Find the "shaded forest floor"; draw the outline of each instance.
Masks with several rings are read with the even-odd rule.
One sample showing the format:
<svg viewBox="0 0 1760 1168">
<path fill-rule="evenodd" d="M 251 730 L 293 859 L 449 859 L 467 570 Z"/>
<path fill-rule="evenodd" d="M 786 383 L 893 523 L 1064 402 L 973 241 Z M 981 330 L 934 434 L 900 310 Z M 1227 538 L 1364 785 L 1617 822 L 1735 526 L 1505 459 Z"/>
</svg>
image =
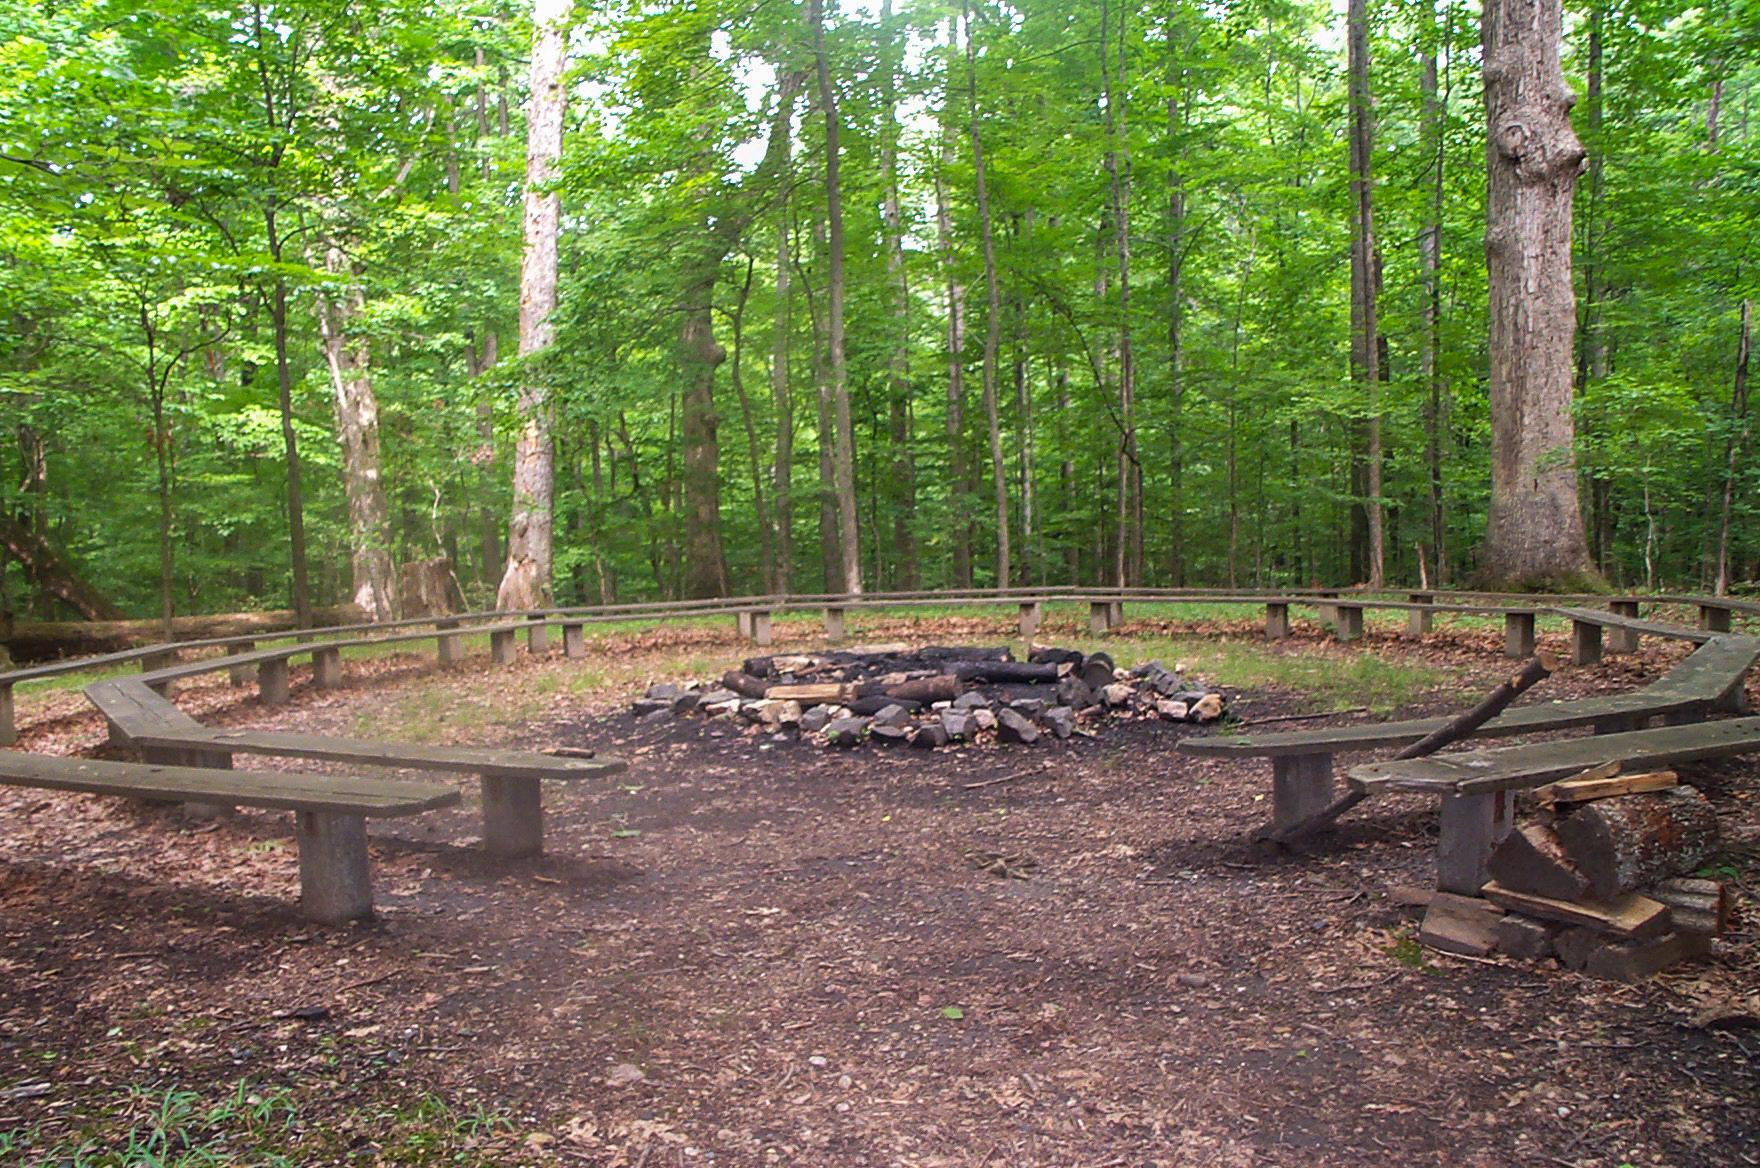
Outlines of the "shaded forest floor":
<svg viewBox="0 0 1760 1168">
<path fill-rule="evenodd" d="M 474 782 L 461 809 L 373 826 L 379 922 L 332 931 L 302 923 L 287 817 L 255 811 L 208 823 L 110 801 L 0 787 L 0 1134 L 0 1160 L 34 1165 L 79 1142 L 120 1151 L 132 1131 L 239 1162 L 659 1166 L 668 1165 L 1715 1165 L 1760 1163 L 1760 1029 L 1702 1024 L 1711 1010 L 1760 1011 L 1760 965 L 1751 895 L 1760 889 L 1760 763 L 1693 769 L 1724 818 L 1720 873 L 1748 895 L 1741 931 L 1712 958 L 1629 988 L 1511 961 L 1472 961 L 1419 951 L 1390 887 L 1431 881 L 1436 810 L 1428 800 L 1385 797 L 1300 855 L 1276 855 L 1245 842 L 1269 808 L 1269 767 L 1185 758 L 1171 747 L 1190 728 L 1142 721 L 1063 743 L 950 751 L 830 751 L 690 718 L 640 727 L 622 710 L 638 685 L 726 668 L 749 651 L 727 631 L 698 627 L 604 641 L 585 665 L 553 658 L 441 675 L 415 656 L 350 662 L 342 690 L 296 689 L 292 706 L 270 710 L 218 679 L 182 691 L 179 704 L 212 722 L 620 752 L 632 765 L 615 783 L 547 788 L 549 854 L 536 862 L 497 862 L 477 852 Z M 1208 628 L 1262 679 L 1317 668 L 1348 679 L 1367 654 L 1402 714 L 1460 707 L 1504 674 L 1493 632 L 1373 637 L 1364 649 L 1333 645 L 1313 630 L 1271 647 L 1246 622 Z M 44 693 L 27 709 L 25 749 L 97 751 L 103 731 L 75 694 Z M 1685 649 L 1662 645 L 1547 681 L 1552 698 L 1631 687 L 1666 669 Z M 1248 719 L 1348 705 L 1348 684 L 1321 695 L 1267 681 L 1239 692 L 1234 713 Z M 873 639 L 1002 642 L 1002 623 L 950 619 L 864 630 Z M 1166 652 L 1176 630 L 1141 621 L 1108 640 L 1121 665 Z M 1233 694 L 1235 678 L 1198 670 Z"/>
</svg>

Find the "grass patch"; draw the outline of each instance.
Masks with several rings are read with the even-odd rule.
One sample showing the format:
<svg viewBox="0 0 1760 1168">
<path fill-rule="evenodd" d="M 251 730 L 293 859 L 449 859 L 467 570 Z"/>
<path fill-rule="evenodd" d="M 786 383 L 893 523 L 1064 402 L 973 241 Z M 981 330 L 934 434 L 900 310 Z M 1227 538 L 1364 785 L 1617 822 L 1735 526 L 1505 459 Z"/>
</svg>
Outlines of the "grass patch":
<svg viewBox="0 0 1760 1168">
<path fill-rule="evenodd" d="M 289 1089 L 264 1087 L 244 1079 L 224 1093 L 207 1094 L 180 1086 L 131 1087 L 98 1107 L 88 1106 L 75 1116 L 0 1132 L 0 1163 L 28 1168 L 289 1168 L 312 1163 L 394 1164 L 406 1168 L 446 1165 L 486 1168 L 507 1164 L 517 1147 L 508 1117 L 479 1105 L 462 1110 L 429 1093 L 401 1105 L 367 1105 L 340 1115 L 304 1118 L 299 1100 Z"/>
</svg>

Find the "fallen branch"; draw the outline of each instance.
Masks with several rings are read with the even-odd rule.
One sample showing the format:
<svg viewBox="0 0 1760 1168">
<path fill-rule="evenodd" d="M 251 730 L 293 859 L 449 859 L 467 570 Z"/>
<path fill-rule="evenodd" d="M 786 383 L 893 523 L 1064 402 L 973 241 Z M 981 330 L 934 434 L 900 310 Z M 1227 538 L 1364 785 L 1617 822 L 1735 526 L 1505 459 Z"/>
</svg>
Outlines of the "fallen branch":
<svg viewBox="0 0 1760 1168">
<path fill-rule="evenodd" d="M 1237 722 L 1235 726 L 1242 727 L 1316 719 L 1368 712 L 1368 706 L 1358 706 L 1333 711 L 1302 714 L 1288 714 L 1248 720 Z"/>
</svg>

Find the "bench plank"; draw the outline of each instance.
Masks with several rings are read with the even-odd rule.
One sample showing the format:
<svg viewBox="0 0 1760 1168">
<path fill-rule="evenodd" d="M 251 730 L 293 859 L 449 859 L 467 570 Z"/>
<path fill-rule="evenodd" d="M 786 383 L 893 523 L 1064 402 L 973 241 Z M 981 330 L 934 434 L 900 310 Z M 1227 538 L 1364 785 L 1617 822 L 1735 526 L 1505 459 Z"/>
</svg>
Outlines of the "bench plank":
<svg viewBox="0 0 1760 1168">
<path fill-rule="evenodd" d="M 1703 644 L 1719 634 L 1712 631 L 1696 629 L 1590 609 L 1561 607 L 1552 609 L 1553 613 L 1578 623 L 1618 629 L 1641 635 L 1648 635 Z"/>
<path fill-rule="evenodd" d="M 238 752 L 392 767 L 405 767 L 510 778 L 581 779 L 602 777 L 626 771 L 627 763 L 617 758 L 593 759 L 559 758 L 536 753 L 473 747 L 396 743 L 286 732 L 211 728 L 195 725 L 193 729 L 170 733 L 147 733 L 136 738 L 142 744 L 171 747 L 205 745 Z"/>
<path fill-rule="evenodd" d="M 1419 759 L 1365 764 L 1348 772 L 1353 789 L 1458 794 L 1480 794 L 1501 790 L 1538 786 L 1611 762 L 1657 769 L 1679 763 L 1760 751 L 1760 717 L 1747 717 L 1460 753 Z"/>
<path fill-rule="evenodd" d="M 250 772 L 9 752 L 0 757 L 0 783 L 58 790 L 182 802 L 203 802 L 368 817 L 406 816 L 454 805 L 460 801 L 457 788 L 438 784 L 265 772 Z"/>
</svg>

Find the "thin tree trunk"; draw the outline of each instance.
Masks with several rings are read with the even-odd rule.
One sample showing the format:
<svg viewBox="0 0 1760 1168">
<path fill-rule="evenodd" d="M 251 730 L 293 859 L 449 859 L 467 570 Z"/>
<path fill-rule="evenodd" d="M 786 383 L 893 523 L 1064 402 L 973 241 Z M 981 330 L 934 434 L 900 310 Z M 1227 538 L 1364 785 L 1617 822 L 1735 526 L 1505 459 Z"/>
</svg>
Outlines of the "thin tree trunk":
<svg viewBox="0 0 1760 1168">
<path fill-rule="evenodd" d="M 1444 381 L 1441 364 L 1441 238 L 1444 207 L 1445 119 L 1446 101 L 1439 91 L 1438 56 L 1434 46 L 1424 57 L 1421 76 L 1422 108 L 1422 139 L 1432 155 L 1429 214 L 1418 239 L 1424 288 L 1423 321 L 1425 332 L 1420 364 L 1429 395 L 1424 415 L 1429 483 L 1431 539 L 1435 557 L 1437 587 L 1447 587 L 1448 569 L 1442 464 L 1443 401 Z M 1436 30 L 1445 39 L 1448 35 L 1446 11 Z"/>
<path fill-rule="evenodd" d="M 272 291 L 271 317 L 278 381 L 278 400 L 285 461 L 293 610 L 299 628 L 311 627 L 312 607 L 309 589 L 298 442 L 293 420 L 291 370 L 288 355 L 287 291 L 285 278 L 277 277 Z M 271 225 L 271 255 L 277 255 L 280 249 L 279 238 Z"/>
<path fill-rule="evenodd" d="M 788 193 L 791 183 L 788 135 L 785 131 L 781 155 L 783 195 L 777 226 L 776 301 L 771 360 L 771 386 L 776 428 L 775 456 L 772 472 L 775 513 L 775 569 L 767 588 L 775 594 L 787 594 L 792 576 L 793 493 L 792 488 L 794 421 L 789 367 L 792 323 Z"/>
<path fill-rule="evenodd" d="M 1184 304 L 1183 273 L 1186 245 L 1186 194 L 1182 167 L 1189 114 L 1189 90 L 1176 37 L 1179 23 L 1168 21 L 1169 91 L 1167 109 L 1170 156 L 1168 166 L 1168 266 L 1167 351 L 1169 387 L 1169 450 L 1170 504 L 1167 510 L 1170 542 L 1169 586 L 1184 587 L 1186 572 L 1183 475 L 1184 465 Z"/>
<path fill-rule="evenodd" d="M 1130 159 L 1125 133 L 1124 95 L 1126 46 L 1123 10 L 1119 13 L 1117 77 L 1108 56 L 1110 5 L 1103 3 L 1101 10 L 1100 53 L 1106 129 L 1108 144 L 1104 165 L 1108 174 L 1120 296 L 1117 336 L 1119 409 L 1120 432 L 1117 452 L 1116 545 L 1114 550 L 1113 583 L 1121 589 L 1132 582 L 1132 561 L 1140 558 L 1139 533 L 1134 531 L 1133 485 L 1137 466 L 1134 362 L 1130 324 L 1130 228 L 1129 205 Z"/>
<path fill-rule="evenodd" d="M 387 621 L 396 617 L 395 584 L 388 507 L 381 475 L 377 400 L 372 387 L 368 341 L 357 332 L 365 308 L 364 293 L 342 249 L 333 242 L 325 242 L 323 262 L 325 272 L 344 287 L 316 297 L 316 310 L 321 344 L 333 391 L 349 517 L 353 600 L 371 621 Z"/>
<path fill-rule="evenodd" d="M 1749 427 L 1748 404 L 1748 382 L 1753 330 L 1753 301 L 1743 300 L 1740 312 L 1740 324 L 1731 403 L 1731 432 L 1726 441 L 1725 472 L 1718 529 L 1718 544 L 1714 590 L 1717 596 L 1728 595 L 1730 583 L 1730 542 L 1731 520 L 1739 470 L 1744 456 Z"/>
<path fill-rule="evenodd" d="M 1350 126 L 1350 182 L 1353 213 L 1351 263 L 1352 303 L 1351 377 L 1367 401 L 1366 450 L 1367 584 L 1374 589 L 1384 585 L 1385 557 L 1383 522 L 1378 305 L 1378 278 L 1374 235 L 1372 157 L 1374 130 L 1371 100 L 1366 0 L 1349 0 L 1347 14 Z"/>
<path fill-rule="evenodd" d="M 962 13 L 965 25 L 968 113 L 973 154 L 975 188 L 987 292 L 987 316 L 982 368 L 982 394 L 989 434 L 997 530 L 997 587 L 1008 588 L 1011 582 L 1009 506 L 997 396 L 997 368 L 1001 310 L 989 196 L 977 101 L 974 39 L 970 6 L 962 0 Z"/>
<path fill-rule="evenodd" d="M 882 215 L 892 309 L 893 342 L 888 363 L 889 436 L 892 448 L 890 495 L 893 526 L 894 584 L 901 590 L 913 590 L 919 586 L 915 531 L 915 466 L 910 374 L 910 299 L 905 259 L 898 171 L 899 132 L 896 92 L 901 40 L 894 34 L 892 0 L 882 0 L 880 16 L 884 59 L 881 73 L 883 116 L 880 149 L 883 190 Z"/>
<path fill-rule="evenodd" d="M 845 245 L 842 207 L 840 121 L 826 53 L 821 0 L 809 0 L 809 22 L 812 28 L 821 109 L 826 127 L 826 182 L 828 227 L 827 332 L 831 396 L 836 428 L 833 467 L 838 525 L 842 592 L 859 595 L 863 589 L 854 477 L 853 427 L 850 409 L 845 341 Z"/>
<path fill-rule="evenodd" d="M 748 257 L 746 272 L 731 319 L 733 334 L 733 349 L 730 369 L 731 379 L 740 408 L 743 428 L 746 437 L 748 458 L 754 496 L 755 521 L 758 528 L 760 561 L 760 586 L 765 588 L 774 577 L 774 567 L 771 518 L 764 488 L 764 478 L 753 412 L 743 381 L 744 320 L 756 264 Z"/>
<path fill-rule="evenodd" d="M 1481 576 L 1501 586 L 1568 586 L 1592 571 L 1576 491 L 1571 366 L 1576 307 L 1571 277 L 1571 199 L 1585 154 L 1569 123 L 1574 97 L 1566 87 L 1559 63 L 1562 17 L 1559 0 L 1486 0 L 1482 20 L 1489 177 L 1487 255 L 1490 308 L 1490 396 L 1493 436 L 1492 489 L 1487 534 L 1480 561 Z"/>
<path fill-rule="evenodd" d="M 715 372 L 726 359 L 726 350 L 715 340 L 712 321 L 713 293 L 724 253 L 718 244 L 711 244 L 687 271 L 681 304 L 681 326 L 678 341 L 678 360 L 682 375 L 681 413 L 683 530 L 684 534 L 684 596 L 694 598 L 729 595 L 729 588 L 720 517 L 718 420 L 713 391 Z"/>
<path fill-rule="evenodd" d="M 528 610 L 548 604 L 552 594 L 552 509 L 554 485 L 554 451 L 551 439 L 551 402 L 545 374 L 534 359 L 553 344 L 555 329 L 552 317 L 557 301 L 560 197 L 540 189 L 552 179 L 561 153 L 566 94 L 563 84 L 571 0 L 534 0 L 534 46 L 531 64 L 519 331 L 519 352 L 524 368 L 517 404 L 521 425 L 516 444 L 507 564 L 496 596 L 499 610 Z"/>
<path fill-rule="evenodd" d="M 954 246 L 952 213 L 946 185 L 946 171 L 953 158 L 952 95 L 952 68 L 943 107 L 939 158 L 935 174 L 938 247 L 944 273 L 948 363 L 946 426 L 953 536 L 953 585 L 968 588 L 973 584 L 972 559 L 973 530 L 967 501 L 971 493 L 971 475 L 964 438 L 964 349 L 966 329 L 966 289 L 958 277 Z"/>
</svg>

